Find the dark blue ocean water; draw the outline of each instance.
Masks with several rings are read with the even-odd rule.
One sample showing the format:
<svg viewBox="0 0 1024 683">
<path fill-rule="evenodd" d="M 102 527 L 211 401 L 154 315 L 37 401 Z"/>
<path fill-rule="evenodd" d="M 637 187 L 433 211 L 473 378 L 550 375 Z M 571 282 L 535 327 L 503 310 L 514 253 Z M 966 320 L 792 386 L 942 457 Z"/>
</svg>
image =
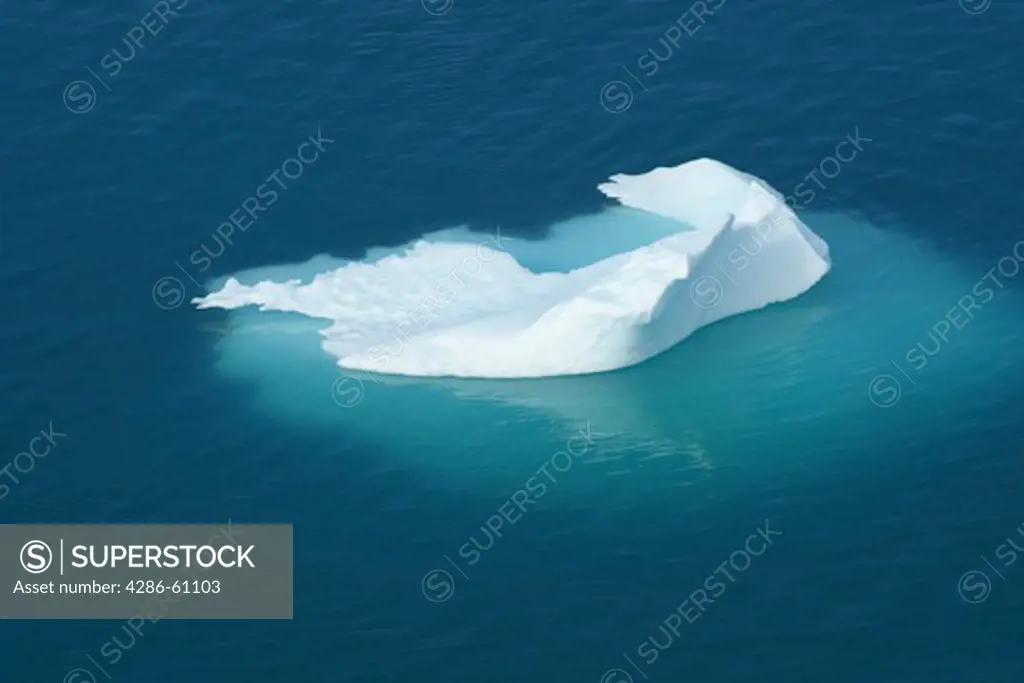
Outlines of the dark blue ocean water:
<svg viewBox="0 0 1024 683">
<path fill-rule="evenodd" d="M 157 622 L 133 639 L 118 621 L 0 623 L 0 680 L 9 683 L 117 681 L 585 681 L 1020 681 L 1024 585 L 1024 530 L 1021 400 L 1024 324 L 1019 193 L 1024 165 L 1024 5 L 1012 0 L 674 2 L 369 3 L 105 2 L 70 5 L 48 1 L 0 5 L 0 288 L 0 468 L 50 425 L 61 434 L 50 454 L 0 478 L 0 522 L 282 522 L 295 524 L 295 618 L 291 621 Z M 211 278 L 328 255 L 350 258 L 456 224 L 540 237 L 551 224 L 603 208 L 594 186 L 615 172 L 638 172 L 703 156 L 715 157 L 791 193 L 802 183 L 816 192 L 805 218 L 832 245 L 833 273 L 799 301 L 716 324 L 647 365 L 602 377 L 526 382 L 363 382 L 358 407 L 331 393 L 338 374 L 307 325 L 301 342 L 257 329 L 261 321 L 301 329 L 293 319 L 197 312 L 187 303 Z M 494 538 L 482 528 L 568 446 L 584 452 Z M 212 234 L 263 184 L 280 182 L 277 201 L 220 253 Z M 982 282 L 993 293 L 937 341 L 935 326 Z M 268 178 L 318 130 L 326 139 L 315 161 Z M 837 173 L 823 161 L 856 132 L 871 141 Z M 921 368 L 905 362 L 918 343 L 930 352 Z M 277 274 L 311 274 L 320 262 Z"/>
</svg>

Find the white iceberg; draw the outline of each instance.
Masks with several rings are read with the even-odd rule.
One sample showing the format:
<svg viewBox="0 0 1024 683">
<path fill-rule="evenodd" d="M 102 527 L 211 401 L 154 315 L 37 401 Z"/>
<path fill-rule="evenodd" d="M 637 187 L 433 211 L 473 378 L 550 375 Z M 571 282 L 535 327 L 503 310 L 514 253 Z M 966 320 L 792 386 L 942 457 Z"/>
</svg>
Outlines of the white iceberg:
<svg viewBox="0 0 1024 683">
<path fill-rule="evenodd" d="M 714 321 L 797 297 L 818 282 L 830 269 L 828 246 L 787 207 L 782 196 L 761 180 L 706 158 L 634 176 L 618 174 L 598 188 L 627 207 L 669 219 L 673 229 L 650 243 L 565 272 L 532 272 L 511 255 L 527 241 L 494 236 L 479 241 L 419 241 L 403 251 L 376 259 L 347 263 L 310 281 L 262 282 L 248 287 L 230 278 L 220 290 L 192 300 L 200 308 L 234 309 L 255 304 L 261 310 L 294 312 L 329 321 L 321 346 L 343 368 L 398 375 L 494 378 L 526 378 L 595 373 L 629 367 L 659 354 Z"/>
</svg>

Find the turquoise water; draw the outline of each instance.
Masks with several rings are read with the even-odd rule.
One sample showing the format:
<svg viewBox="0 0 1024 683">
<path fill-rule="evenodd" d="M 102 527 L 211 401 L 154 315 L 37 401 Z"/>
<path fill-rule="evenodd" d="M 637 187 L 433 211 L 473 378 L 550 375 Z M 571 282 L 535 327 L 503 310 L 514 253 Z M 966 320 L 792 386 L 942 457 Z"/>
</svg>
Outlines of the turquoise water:
<svg viewBox="0 0 1024 683">
<path fill-rule="evenodd" d="M 154 6 L 32 4 L 0 7 L 3 177 L 0 194 L 1 469 L 49 424 L 67 437 L 0 489 L 1 522 L 286 522 L 295 524 L 295 619 L 289 622 L 157 622 L 134 638 L 117 622 L 0 622 L 4 683 L 134 681 L 580 681 L 598 683 L 686 680 L 1018 681 L 1022 629 L 1020 401 L 1024 292 L 1015 188 L 1023 167 L 1020 71 L 1024 9 L 1009 1 L 720 4 L 700 22 L 689 7 L 662 2 L 538 4 L 246 5 L 177 0 L 161 31 L 131 51 L 123 39 Z M 712 325 L 670 351 L 635 368 L 596 376 L 523 381 L 423 380 L 342 372 L 318 347 L 318 321 L 260 312 L 195 311 L 186 301 L 223 277 L 304 277 L 457 225 L 533 238 L 530 268 L 564 270 L 624 246 L 621 228 L 641 242 L 660 229 L 606 203 L 594 187 L 613 173 L 642 171 L 702 156 L 716 157 L 796 198 L 803 220 L 830 243 L 833 271 L 799 299 Z M 261 185 L 278 199 L 225 246 L 214 233 Z M 284 189 L 267 179 L 318 129 L 333 141 Z M 855 130 L 872 140 L 836 174 L 823 161 Z"/>
<path fill-rule="evenodd" d="M 982 271 L 945 256 L 927 244 L 843 215 L 809 213 L 804 219 L 829 242 L 837 266 L 821 284 L 796 300 L 714 324 L 665 354 L 637 367 L 599 375 L 531 380 L 481 380 L 404 378 L 336 368 L 319 346 L 319 330 L 326 324 L 297 315 L 246 310 L 230 313 L 218 327 L 218 370 L 226 377 L 250 381 L 260 409 L 281 419 L 359 433 L 419 474 L 469 486 L 509 488 L 523 472 L 522 438 L 562 430 L 567 436 L 588 424 L 602 435 L 602 456 L 583 457 L 590 487 L 619 488 L 607 475 L 652 470 L 658 473 L 652 481 L 670 501 L 677 495 L 665 482 L 687 485 L 704 471 L 760 448 L 795 453 L 805 449 L 809 436 L 826 453 L 875 440 L 880 424 L 930 418 L 988 404 L 987 390 L 1014 381 L 1022 303 L 1013 289 L 1022 266 L 1009 242 L 1005 259 Z M 591 254 L 601 254 L 601 228 L 612 235 L 603 245 L 612 251 L 625 245 L 616 235 L 645 217 L 613 211 L 556 226 L 552 240 L 508 248 L 526 263 L 544 263 L 548 269 L 567 269 L 581 256 L 574 244 L 590 245 Z M 245 285 L 268 279 L 304 278 L 339 267 L 341 261 L 321 257 L 304 264 L 234 273 Z M 776 470 L 781 462 L 749 462 L 737 461 L 751 476 L 764 467 Z M 402 415 L 402 430 L 395 430 L 395 414 Z M 505 436 L 495 433 L 501 424 L 510 430 Z M 486 464 L 480 461 L 481 448 L 488 452 Z M 843 461 L 830 464 L 845 471 Z"/>
</svg>

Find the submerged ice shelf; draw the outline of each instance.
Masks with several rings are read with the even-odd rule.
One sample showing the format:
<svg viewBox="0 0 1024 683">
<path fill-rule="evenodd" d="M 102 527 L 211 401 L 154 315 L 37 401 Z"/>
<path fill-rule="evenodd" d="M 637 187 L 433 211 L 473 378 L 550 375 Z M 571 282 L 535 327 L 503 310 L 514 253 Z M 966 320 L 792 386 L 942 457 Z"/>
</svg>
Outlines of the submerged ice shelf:
<svg viewBox="0 0 1024 683">
<path fill-rule="evenodd" d="M 344 368 L 399 375 L 520 378 L 596 373 L 632 366 L 664 351 L 716 320 L 800 296 L 830 270 L 829 247 L 786 206 L 782 196 L 762 181 L 711 159 L 699 159 L 671 168 L 659 168 L 641 175 L 615 175 L 598 189 L 625 206 L 670 220 L 650 242 L 564 272 L 536 272 L 525 267 L 520 252 L 536 252 L 539 244 L 500 236 L 418 242 L 381 258 L 349 262 L 306 283 L 263 281 L 248 287 L 231 278 L 219 290 L 193 300 L 198 308 L 234 309 L 255 304 L 260 310 L 293 312 L 329 321 L 321 346 Z M 572 249 L 570 242 L 551 240 L 552 249 Z M 602 234 L 589 234 L 588 240 L 602 240 Z"/>
</svg>

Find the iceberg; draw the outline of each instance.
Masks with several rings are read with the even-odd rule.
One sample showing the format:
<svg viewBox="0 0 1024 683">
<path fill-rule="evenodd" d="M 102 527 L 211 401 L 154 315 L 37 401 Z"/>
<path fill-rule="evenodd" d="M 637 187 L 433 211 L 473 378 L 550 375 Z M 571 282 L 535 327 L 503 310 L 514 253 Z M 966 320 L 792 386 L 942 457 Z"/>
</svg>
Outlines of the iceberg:
<svg viewBox="0 0 1024 683">
<path fill-rule="evenodd" d="M 635 175 L 618 174 L 597 187 L 604 195 L 631 209 L 662 220 L 651 241 L 562 272 L 527 267 L 525 254 L 537 252 L 528 240 L 494 235 L 475 242 L 454 236 L 440 241 L 420 240 L 402 250 L 348 263 L 306 281 L 263 281 L 247 286 L 230 277 L 218 290 L 192 300 L 199 309 L 256 306 L 263 311 L 291 312 L 326 321 L 321 346 L 344 369 L 394 375 L 481 378 L 530 378 L 599 373 L 633 366 L 661 353 L 718 320 L 795 298 L 813 287 L 831 268 L 828 245 L 797 218 L 780 194 L 763 181 L 709 158 Z"/>
</svg>

